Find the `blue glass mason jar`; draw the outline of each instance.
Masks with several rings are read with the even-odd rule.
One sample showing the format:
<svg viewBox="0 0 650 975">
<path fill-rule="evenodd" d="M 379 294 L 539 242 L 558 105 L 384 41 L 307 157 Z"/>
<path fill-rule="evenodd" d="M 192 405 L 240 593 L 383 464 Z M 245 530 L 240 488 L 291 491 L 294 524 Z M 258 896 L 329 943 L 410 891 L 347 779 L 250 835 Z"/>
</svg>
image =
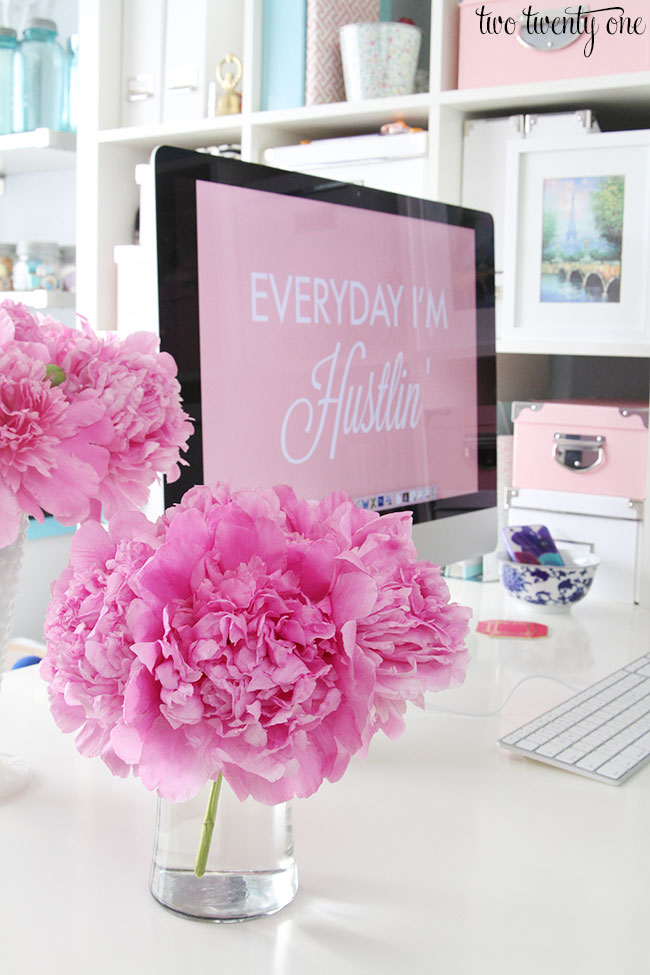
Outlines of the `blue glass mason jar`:
<svg viewBox="0 0 650 975">
<path fill-rule="evenodd" d="M 63 49 L 57 40 L 57 28 L 54 21 L 42 18 L 32 18 L 23 32 L 22 47 L 24 70 L 23 99 L 24 128 L 27 132 L 40 127 L 55 129 L 62 129 L 63 99 L 65 67 L 65 55 Z"/>
<path fill-rule="evenodd" d="M 73 34 L 68 39 L 65 51 L 64 89 L 63 98 L 62 128 L 76 133 L 77 125 L 78 74 L 78 34 Z"/>
<path fill-rule="evenodd" d="M 22 57 L 21 46 L 14 29 L 6 27 L 0 27 L 0 135 L 7 134 L 21 130 L 22 124 L 22 114 L 20 110 L 19 89 L 22 83 L 21 74 Z"/>
</svg>

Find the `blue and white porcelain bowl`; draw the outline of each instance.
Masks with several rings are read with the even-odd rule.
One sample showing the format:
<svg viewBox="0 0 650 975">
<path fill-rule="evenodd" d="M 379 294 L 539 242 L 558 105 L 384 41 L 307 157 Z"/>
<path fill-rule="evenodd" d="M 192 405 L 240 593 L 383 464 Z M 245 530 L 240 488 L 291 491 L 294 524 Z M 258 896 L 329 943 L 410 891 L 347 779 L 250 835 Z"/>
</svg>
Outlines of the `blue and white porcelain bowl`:
<svg viewBox="0 0 650 975">
<path fill-rule="evenodd" d="M 511 561 L 505 552 L 497 553 L 501 581 L 511 597 L 549 612 L 557 612 L 566 611 L 585 596 L 591 587 L 600 559 L 596 556 L 591 554 L 573 557 L 566 551 L 561 551 L 562 556 L 565 562 L 564 566 L 522 564 Z"/>
</svg>

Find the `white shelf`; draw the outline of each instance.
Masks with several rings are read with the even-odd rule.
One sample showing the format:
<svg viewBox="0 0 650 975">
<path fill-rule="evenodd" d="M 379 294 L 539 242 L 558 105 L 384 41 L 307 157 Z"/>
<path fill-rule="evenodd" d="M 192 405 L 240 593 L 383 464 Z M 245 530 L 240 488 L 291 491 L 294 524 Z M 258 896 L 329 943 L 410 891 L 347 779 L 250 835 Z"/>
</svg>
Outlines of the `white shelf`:
<svg viewBox="0 0 650 975">
<path fill-rule="evenodd" d="M 45 128 L 40 128 L 33 131 L 0 136 L 0 175 L 44 171 L 75 167 L 76 134 L 68 132 L 62 132 Z"/>
<path fill-rule="evenodd" d="M 427 128 L 432 97 L 428 92 L 405 96 L 373 99 L 361 102 L 342 102 L 284 110 L 258 112 L 251 114 L 251 123 L 254 128 L 273 127 L 300 137 L 325 137 L 333 131 L 362 133 L 366 131 L 376 131 L 386 122 L 400 119 L 411 125 Z"/>
<path fill-rule="evenodd" d="M 30 291 L 13 291 L 1 292 L 2 299 L 24 304 L 38 310 L 69 308 L 75 308 L 75 295 L 67 291 L 39 289 Z"/>
<path fill-rule="evenodd" d="M 473 114 L 497 111 L 529 111 L 536 108 L 565 107 L 569 106 L 593 108 L 603 106 L 642 110 L 647 114 L 650 97 L 650 71 L 585 78 L 575 78 L 470 89 L 456 89 L 444 91 L 438 96 L 440 105 Z"/>
<path fill-rule="evenodd" d="M 414 95 L 370 100 L 363 102 L 345 102 L 303 107 L 294 109 L 257 112 L 191 121 L 182 126 L 177 123 L 148 126 L 126 127 L 100 130 L 97 141 L 101 144 L 120 145 L 151 149 L 158 145 L 167 144 L 188 148 L 228 142 L 240 142 L 244 129 L 257 130 L 269 128 L 293 134 L 297 137 L 324 138 L 333 133 L 377 131 L 384 122 L 400 119 L 413 126 L 427 127 L 431 97 L 428 93 Z"/>
<path fill-rule="evenodd" d="M 273 129 L 302 138 L 325 138 L 335 133 L 376 131 L 384 122 L 401 119 L 410 125 L 427 128 L 431 109 L 449 108 L 471 115 L 504 111 L 521 112 L 524 105 L 526 110 L 574 107 L 616 107 L 647 112 L 650 95 L 650 71 L 588 78 L 579 78 L 471 89 L 452 89 L 440 92 L 370 100 L 363 102 L 342 102 L 283 110 L 274 110 L 177 123 L 105 129 L 98 132 L 98 142 L 149 149 L 168 143 L 188 148 L 224 142 L 241 142 L 243 130 Z"/>
<path fill-rule="evenodd" d="M 159 145 L 170 144 L 183 148 L 192 148 L 208 145 L 241 141 L 242 127 L 244 116 L 238 114 L 194 121 L 182 125 L 178 123 L 116 128 L 101 130 L 98 134 L 99 144 L 121 145 L 151 150 Z"/>
<path fill-rule="evenodd" d="M 598 341 L 581 342 L 576 340 L 567 341 L 521 338 L 523 339 L 509 339 L 504 341 L 497 339 L 496 350 L 498 354 L 589 356 L 642 358 L 650 358 L 650 346 L 646 343 L 621 343 Z"/>
</svg>

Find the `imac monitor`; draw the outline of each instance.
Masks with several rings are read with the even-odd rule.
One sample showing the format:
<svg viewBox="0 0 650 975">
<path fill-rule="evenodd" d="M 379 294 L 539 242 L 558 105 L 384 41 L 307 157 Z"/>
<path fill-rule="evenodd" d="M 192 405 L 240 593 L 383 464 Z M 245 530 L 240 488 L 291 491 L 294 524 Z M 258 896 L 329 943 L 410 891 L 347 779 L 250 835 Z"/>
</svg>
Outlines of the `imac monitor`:
<svg viewBox="0 0 650 975">
<path fill-rule="evenodd" d="M 486 213 L 197 152 L 161 147 L 154 154 L 160 343 L 177 361 L 185 407 L 196 423 L 180 481 L 166 485 L 165 504 L 174 503 L 192 484 L 227 481 L 234 487 L 289 484 L 300 497 L 319 498 L 340 489 L 362 506 L 384 512 L 408 509 L 413 512 L 414 538 L 421 557 L 442 564 L 491 551 L 496 544 L 496 406 L 492 219 Z"/>
</svg>

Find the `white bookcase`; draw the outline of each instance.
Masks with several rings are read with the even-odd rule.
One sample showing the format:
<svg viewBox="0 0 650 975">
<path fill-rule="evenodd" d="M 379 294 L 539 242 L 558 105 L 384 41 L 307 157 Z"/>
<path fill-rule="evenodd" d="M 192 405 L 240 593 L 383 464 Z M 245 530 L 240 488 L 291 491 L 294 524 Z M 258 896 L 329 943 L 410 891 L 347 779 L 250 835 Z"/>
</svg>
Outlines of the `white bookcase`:
<svg viewBox="0 0 650 975">
<path fill-rule="evenodd" d="M 428 195 L 452 203 L 460 203 L 463 123 L 468 118 L 589 108 L 608 121 L 607 128 L 641 128 L 650 126 L 650 71 L 622 75 L 456 91 L 458 32 L 457 0 L 432 0 L 429 93 L 358 103 L 339 103 L 279 111 L 260 112 L 262 0 L 216 0 L 227 37 L 240 39 L 237 54 L 243 59 L 242 114 L 182 123 L 121 127 L 121 3 L 117 0 L 81 0 L 79 7 L 80 62 L 80 123 L 77 142 L 77 212 L 78 310 L 99 328 L 116 328 L 116 288 L 115 245 L 132 243 L 134 215 L 138 204 L 138 190 L 134 178 L 134 165 L 147 161 L 153 148 L 161 143 L 191 148 L 230 142 L 241 143 L 243 160 L 261 162 L 265 148 L 291 144 L 303 140 L 376 132 L 383 122 L 398 119 L 429 129 Z M 552 349 L 536 340 L 528 346 L 519 339 L 515 348 L 503 343 L 499 349 L 499 378 L 501 399 L 538 398 L 543 394 L 547 355 L 591 355 L 594 349 L 574 340 L 555 340 Z M 650 605 L 650 532 L 648 528 L 642 587 Z M 635 357 L 650 357 L 650 348 L 633 349 Z"/>
<path fill-rule="evenodd" d="M 3 243 L 15 244 L 20 240 L 50 240 L 63 245 L 74 245 L 76 232 L 75 202 L 76 135 L 70 132 L 40 128 L 29 132 L 0 135 L 0 237 Z M 0 297 L 23 302 L 44 311 L 51 310 L 69 325 L 74 323 L 74 295 L 68 292 L 46 290 L 28 293 L 0 292 Z M 57 23 L 59 43 L 65 48 L 68 37 L 77 31 L 77 0 L 39 0 L 39 8 L 32 6 L 26 16 L 47 16 Z M 27 5 L 15 1 L 1 6 L 3 16 L 10 15 L 9 25 L 20 31 L 22 20 L 21 10 Z"/>
<path fill-rule="evenodd" d="M 242 82 L 243 113 L 182 123 L 121 127 L 121 3 L 117 0 L 83 0 L 79 7 L 81 120 L 78 136 L 78 178 L 79 308 L 103 329 L 115 327 L 115 286 L 112 251 L 115 244 L 131 243 L 138 192 L 133 177 L 135 164 L 147 161 L 153 147 L 164 143 L 190 148 L 229 142 L 241 143 L 243 160 L 261 162 L 265 148 L 311 139 L 376 132 L 382 123 L 395 118 L 429 129 L 428 195 L 451 203 L 460 202 L 463 122 L 468 117 L 589 107 L 620 119 L 620 128 L 637 127 L 650 106 L 650 72 L 466 90 L 455 90 L 458 36 L 457 0 L 432 0 L 429 93 L 357 103 L 338 103 L 278 111 L 259 112 L 261 72 L 262 0 L 216 0 L 226 37 L 239 39 L 244 71 Z M 587 351 L 579 344 L 569 342 L 553 351 L 579 355 Z M 516 352 L 540 353 L 538 341 L 528 349 L 519 342 Z"/>
</svg>

